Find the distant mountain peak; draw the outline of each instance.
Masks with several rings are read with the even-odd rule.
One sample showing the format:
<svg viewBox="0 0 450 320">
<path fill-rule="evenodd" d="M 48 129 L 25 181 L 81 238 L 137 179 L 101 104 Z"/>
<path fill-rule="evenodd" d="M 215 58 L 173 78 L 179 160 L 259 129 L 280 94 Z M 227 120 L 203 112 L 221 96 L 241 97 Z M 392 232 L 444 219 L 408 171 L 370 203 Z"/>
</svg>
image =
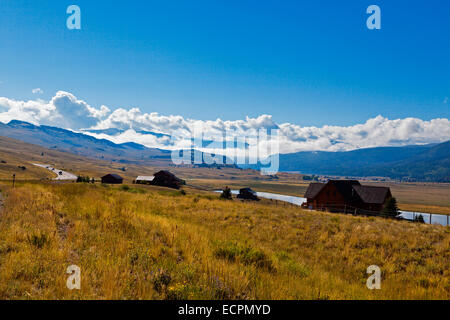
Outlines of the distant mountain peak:
<svg viewBox="0 0 450 320">
<path fill-rule="evenodd" d="M 19 120 L 12 120 L 6 124 L 9 126 L 14 127 L 27 127 L 32 128 L 39 127 L 31 123 Z"/>
</svg>

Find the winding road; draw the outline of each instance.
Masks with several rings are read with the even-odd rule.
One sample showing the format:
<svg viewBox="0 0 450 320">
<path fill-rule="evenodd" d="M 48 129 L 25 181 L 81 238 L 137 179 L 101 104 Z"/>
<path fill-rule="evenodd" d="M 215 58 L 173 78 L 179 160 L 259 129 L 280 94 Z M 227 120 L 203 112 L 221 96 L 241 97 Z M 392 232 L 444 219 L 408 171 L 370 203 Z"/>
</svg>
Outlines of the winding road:
<svg viewBox="0 0 450 320">
<path fill-rule="evenodd" d="M 71 173 L 56 169 L 50 165 L 40 164 L 33 163 L 33 165 L 47 169 L 55 173 L 58 176 L 53 180 L 76 180 L 77 178 L 77 176 L 76 176 Z"/>
</svg>

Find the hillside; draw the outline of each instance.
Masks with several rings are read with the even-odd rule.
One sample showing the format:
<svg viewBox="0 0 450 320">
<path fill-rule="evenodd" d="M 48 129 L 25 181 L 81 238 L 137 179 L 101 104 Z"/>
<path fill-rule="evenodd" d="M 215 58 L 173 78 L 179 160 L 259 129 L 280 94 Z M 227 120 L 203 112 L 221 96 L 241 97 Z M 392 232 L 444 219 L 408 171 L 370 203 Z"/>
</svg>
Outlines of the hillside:
<svg viewBox="0 0 450 320">
<path fill-rule="evenodd" d="M 97 139 L 88 135 L 54 127 L 46 126 L 38 126 L 25 122 L 14 120 L 6 124 L 0 123 L 0 136 L 8 137 L 54 150 L 68 152 L 86 157 L 97 159 L 107 160 L 124 163 L 150 163 L 154 165 L 166 165 L 170 162 L 171 156 L 169 151 L 157 149 L 151 149 L 139 144 L 131 143 L 116 144 L 108 140 L 102 139 Z"/>
<path fill-rule="evenodd" d="M 408 179 L 425 181 L 450 182 L 450 141 L 444 143 L 420 146 L 392 147 L 384 147 L 378 148 L 362 149 L 346 152 L 302 152 L 280 155 L 280 170 L 285 171 L 297 171 L 306 174 L 317 174 L 347 176 L 375 176 L 388 177 L 396 179 Z"/>
<path fill-rule="evenodd" d="M 79 175 L 94 177 L 98 179 L 108 173 L 115 173 L 124 177 L 126 182 L 131 183 L 138 175 L 151 175 L 160 170 L 166 169 L 185 179 L 198 179 L 216 182 L 216 188 L 222 188 L 226 182 L 230 181 L 247 184 L 251 181 L 261 183 L 273 180 L 281 185 L 287 182 L 291 183 L 301 181 L 301 175 L 281 173 L 275 177 L 267 176 L 261 176 L 259 172 L 254 170 L 244 170 L 232 167 L 213 168 L 203 167 L 175 167 L 171 165 L 158 165 L 147 165 L 145 161 L 136 163 L 122 163 L 118 161 L 107 161 L 103 159 L 96 159 L 34 145 L 22 141 L 0 136 L 0 180 L 5 179 L 10 180 L 15 173 L 18 180 L 38 180 L 54 178 L 54 174 L 42 168 L 34 167 L 32 163 L 50 164 L 57 168 Z M 26 167 L 24 170 L 18 167 Z"/>
<path fill-rule="evenodd" d="M 346 152 L 302 152 L 280 155 L 280 171 L 289 171 L 300 172 L 304 174 L 316 174 L 360 177 L 375 176 L 418 181 L 450 182 L 450 141 L 443 143 L 417 146 L 395 147 L 386 147 L 362 149 Z M 14 120 L 7 124 L 0 123 L 0 136 L 8 137 L 54 150 L 61 151 L 89 158 L 110 161 L 120 164 L 154 166 L 168 166 L 172 164 L 170 151 L 146 147 L 132 142 L 120 144 L 116 144 L 108 140 L 95 138 L 84 134 L 49 126 L 37 126 L 24 122 Z M 242 168 L 249 168 L 258 169 L 258 166 L 243 165 Z M 200 167 L 215 167 L 206 165 L 200 165 Z M 112 128 L 107 133 L 115 133 Z M 147 132 L 149 134 L 158 135 L 157 133 Z M 202 153 L 194 150 L 195 153 Z"/>
<path fill-rule="evenodd" d="M 305 211 L 296 206 L 279 206 L 275 203 L 263 200 L 259 203 L 219 200 L 219 195 L 201 192 L 187 188 L 186 194 L 161 188 L 143 186 L 130 188 L 83 184 L 20 183 L 14 190 L 0 183 L 0 187 L 5 197 L 5 206 L 0 227 L 0 299 L 358 299 L 449 299 L 448 282 L 450 277 L 447 256 L 450 245 L 450 237 L 447 228 L 378 218 L 355 217 L 347 215 Z M 81 291 L 66 289 L 66 268 L 73 263 L 82 269 Z M 376 264 L 382 269 L 382 290 L 370 290 L 366 289 L 367 267 Z"/>
</svg>

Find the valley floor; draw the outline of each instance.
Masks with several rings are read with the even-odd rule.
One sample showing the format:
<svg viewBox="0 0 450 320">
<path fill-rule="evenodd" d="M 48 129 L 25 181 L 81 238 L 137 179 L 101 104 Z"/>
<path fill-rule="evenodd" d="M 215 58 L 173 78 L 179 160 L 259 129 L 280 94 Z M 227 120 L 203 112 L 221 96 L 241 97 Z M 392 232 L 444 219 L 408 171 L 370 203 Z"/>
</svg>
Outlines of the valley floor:
<svg viewBox="0 0 450 320">
<path fill-rule="evenodd" d="M 0 218 L 0 299 L 450 299 L 450 228 L 377 218 L 358 217 L 329 213 L 304 211 L 298 207 L 264 200 L 259 203 L 221 200 L 218 195 L 189 188 L 183 192 L 149 186 L 117 187 L 87 184 L 63 184 L 39 182 L 30 183 L 20 182 L 14 190 L 7 184 L 0 184 L 4 198 L 4 210 Z M 381 290 L 368 290 L 366 269 L 372 265 L 380 266 L 382 273 Z M 81 290 L 68 290 L 66 268 L 74 264 L 81 268 Z"/>
</svg>

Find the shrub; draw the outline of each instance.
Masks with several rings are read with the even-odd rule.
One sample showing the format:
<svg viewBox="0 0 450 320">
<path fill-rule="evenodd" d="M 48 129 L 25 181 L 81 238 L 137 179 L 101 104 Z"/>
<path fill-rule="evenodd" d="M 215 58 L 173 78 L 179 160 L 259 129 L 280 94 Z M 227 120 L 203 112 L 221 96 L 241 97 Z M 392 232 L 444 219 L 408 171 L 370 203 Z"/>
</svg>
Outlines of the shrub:
<svg viewBox="0 0 450 320">
<path fill-rule="evenodd" d="M 30 236 L 27 236 L 28 240 L 29 243 L 39 249 L 43 248 L 44 246 L 50 242 L 50 241 L 49 237 L 45 234 L 42 233 L 38 235 L 36 234 L 34 234 Z"/>
<path fill-rule="evenodd" d="M 77 178 L 76 182 L 79 183 L 89 183 L 91 181 L 89 176 L 83 176 L 79 175 Z"/>
<path fill-rule="evenodd" d="M 225 188 L 222 193 L 220 197 L 220 198 L 230 200 L 232 199 L 232 195 L 231 190 L 229 187 L 225 187 Z"/>
<path fill-rule="evenodd" d="M 237 243 L 231 242 L 225 242 L 219 244 L 215 250 L 214 255 L 218 258 L 226 259 L 231 262 L 238 261 L 246 265 L 252 265 L 256 267 L 272 271 L 274 270 L 273 264 L 271 260 L 262 250 L 245 245 L 241 245 Z"/>
<path fill-rule="evenodd" d="M 172 279 L 172 278 L 170 274 L 167 270 L 163 269 L 159 269 L 153 276 L 152 281 L 154 289 L 159 293 L 163 293 L 167 288 L 167 286 L 171 283 Z"/>
</svg>

